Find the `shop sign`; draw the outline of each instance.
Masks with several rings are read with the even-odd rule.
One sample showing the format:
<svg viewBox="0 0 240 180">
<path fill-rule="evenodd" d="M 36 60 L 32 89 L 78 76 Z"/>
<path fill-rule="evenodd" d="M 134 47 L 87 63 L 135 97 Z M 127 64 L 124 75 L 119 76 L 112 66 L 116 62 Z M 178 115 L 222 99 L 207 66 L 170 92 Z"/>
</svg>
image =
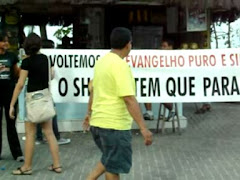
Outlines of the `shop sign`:
<svg viewBox="0 0 240 180">
<path fill-rule="evenodd" d="M 187 30 L 188 32 L 197 31 L 206 31 L 207 29 L 207 11 L 203 9 L 193 8 L 187 8 Z"/>
</svg>

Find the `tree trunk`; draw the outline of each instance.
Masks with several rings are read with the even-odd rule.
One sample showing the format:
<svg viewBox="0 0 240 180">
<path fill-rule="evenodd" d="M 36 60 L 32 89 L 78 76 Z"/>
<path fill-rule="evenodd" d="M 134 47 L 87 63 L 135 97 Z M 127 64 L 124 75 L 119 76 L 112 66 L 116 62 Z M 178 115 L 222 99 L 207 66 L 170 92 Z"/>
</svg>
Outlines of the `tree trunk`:
<svg viewBox="0 0 240 180">
<path fill-rule="evenodd" d="M 228 40 L 228 48 L 231 48 L 231 24 L 229 20 L 228 22 L 228 34 L 227 32 Z"/>
<path fill-rule="evenodd" d="M 216 44 L 216 49 L 218 49 L 219 48 L 218 43 L 218 36 L 217 35 L 215 22 L 213 22 L 213 26 L 215 38 Z"/>
</svg>

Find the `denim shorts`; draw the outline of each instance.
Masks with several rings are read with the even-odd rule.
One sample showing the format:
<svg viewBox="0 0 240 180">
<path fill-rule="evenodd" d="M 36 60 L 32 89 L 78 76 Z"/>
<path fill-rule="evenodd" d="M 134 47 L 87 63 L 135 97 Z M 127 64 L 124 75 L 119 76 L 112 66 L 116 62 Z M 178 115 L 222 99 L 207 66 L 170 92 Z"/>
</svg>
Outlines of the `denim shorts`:
<svg viewBox="0 0 240 180">
<path fill-rule="evenodd" d="M 121 130 L 105 129 L 97 127 L 92 126 L 90 129 L 94 140 L 96 144 L 101 151 L 102 153 L 101 162 L 104 166 L 105 167 L 107 172 L 113 173 L 116 174 L 125 173 L 129 173 L 130 169 L 132 165 L 132 149 L 131 144 L 132 138 L 131 131 L 129 130 Z"/>
</svg>

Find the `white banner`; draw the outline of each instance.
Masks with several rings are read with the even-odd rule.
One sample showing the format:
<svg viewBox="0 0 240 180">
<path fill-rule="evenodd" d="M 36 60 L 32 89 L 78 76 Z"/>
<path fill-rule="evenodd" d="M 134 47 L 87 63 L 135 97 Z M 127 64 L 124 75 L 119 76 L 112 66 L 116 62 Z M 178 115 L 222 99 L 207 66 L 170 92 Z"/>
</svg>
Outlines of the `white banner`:
<svg viewBox="0 0 240 180">
<path fill-rule="evenodd" d="M 239 49 L 219 49 L 217 50 L 132 50 L 129 56 L 125 58 L 131 68 L 136 81 L 137 96 L 138 102 L 217 102 L 240 101 L 240 90 L 239 86 L 240 74 L 239 70 L 240 62 L 240 56 Z M 54 65 L 55 73 L 55 78 L 52 82 L 52 92 L 55 102 L 69 102 L 84 103 L 88 102 L 88 83 L 93 76 L 93 69 L 96 62 L 99 58 L 109 52 L 109 50 L 77 50 L 55 49 L 43 49 L 41 52 L 47 55 Z"/>
</svg>

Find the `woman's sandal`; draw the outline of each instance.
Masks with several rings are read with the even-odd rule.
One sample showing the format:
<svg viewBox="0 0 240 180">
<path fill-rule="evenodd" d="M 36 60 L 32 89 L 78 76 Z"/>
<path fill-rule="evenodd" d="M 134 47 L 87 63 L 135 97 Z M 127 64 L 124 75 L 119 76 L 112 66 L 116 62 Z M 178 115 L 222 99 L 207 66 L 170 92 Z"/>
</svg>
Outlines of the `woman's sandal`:
<svg viewBox="0 0 240 180">
<path fill-rule="evenodd" d="M 53 164 L 47 168 L 49 169 L 47 170 L 52 171 L 56 173 L 61 173 L 62 171 L 62 167 L 61 166 L 57 167 L 54 167 Z"/>
<path fill-rule="evenodd" d="M 11 173 L 14 175 L 31 175 L 32 174 L 32 170 L 31 169 L 23 171 L 20 166 L 19 168 L 18 168 Z"/>
</svg>

